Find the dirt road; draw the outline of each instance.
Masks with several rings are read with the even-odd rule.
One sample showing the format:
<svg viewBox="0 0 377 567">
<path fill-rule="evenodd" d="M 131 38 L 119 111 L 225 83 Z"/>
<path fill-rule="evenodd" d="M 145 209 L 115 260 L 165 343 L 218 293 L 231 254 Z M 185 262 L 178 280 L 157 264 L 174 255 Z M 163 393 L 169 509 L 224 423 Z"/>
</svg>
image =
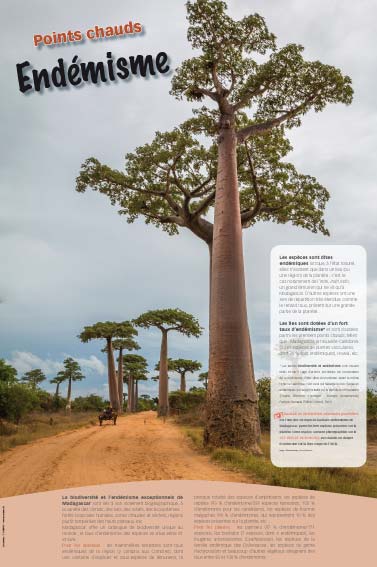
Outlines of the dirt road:
<svg viewBox="0 0 377 567">
<path fill-rule="evenodd" d="M 32 444 L 18 447 L 0 456 L 0 497 L 72 487 L 118 482 L 173 479 L 230 481 L 237 482 L 250 482 L 250 478 L 234 472 L 225 471 L 211 462 L 207 456 L 199 454 L 192 449 L 188 440 L 178 426 L 168 421 L 157 420 L 155 412 L 145 412 L 119 418 L 116 427 L 107 421 L 102 427 L 94 426 L 64 433 L 37 441 Z"/>
</svg>

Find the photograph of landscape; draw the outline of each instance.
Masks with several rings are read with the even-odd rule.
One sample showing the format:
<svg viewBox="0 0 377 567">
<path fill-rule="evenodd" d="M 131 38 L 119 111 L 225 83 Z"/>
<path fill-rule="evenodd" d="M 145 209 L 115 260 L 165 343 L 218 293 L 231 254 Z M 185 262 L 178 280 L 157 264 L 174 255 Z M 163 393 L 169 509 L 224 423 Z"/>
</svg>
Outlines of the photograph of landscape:
<svg viewBox="0 0 377 567">
<path fill-rule="evenodd" d="M 0 498 L 91 485 L 152 480 L 201 480 L 264 484 L 377 498 L 377 245 L 374 152 L 376 140 L 375 75 L 372 71 L 375 6 L 364 0 L 357 4 L 333 0 L 304 3 L 297 0 L 219 0 L 165 1 L 163 10 L 152 2 L 83 0 L 71 12 L 66 5 L 39 0 L 38 13 L 27 3 L 22 20 L 11 0 L 5 0 L 8 21 L 18 30 L 18 42 L 12 45 L 12 25 L 2 32 L 2 105 L 0 248 Z M 367 462 L 359 468 L 279 468 L 270 459 L 270 252 L 277 244 L 360 244 L 368 254 L 368 321 Z M 97 39 L 58 43 L 58 33 L 75 25 L 84 30 L 96 24 L 105 26 Z M 16 71 L 14 63 L 27 60 L 47 72 Z M 119 38 L 109 26 L 137 21 Z M 75 72 L 82 77 L 81 85 L 66 82 Z M 38 48 L 32 40 L 35 33 L 41 33 Z M 30 93 L 21 91 L 31 81 Z"/>
</svg>

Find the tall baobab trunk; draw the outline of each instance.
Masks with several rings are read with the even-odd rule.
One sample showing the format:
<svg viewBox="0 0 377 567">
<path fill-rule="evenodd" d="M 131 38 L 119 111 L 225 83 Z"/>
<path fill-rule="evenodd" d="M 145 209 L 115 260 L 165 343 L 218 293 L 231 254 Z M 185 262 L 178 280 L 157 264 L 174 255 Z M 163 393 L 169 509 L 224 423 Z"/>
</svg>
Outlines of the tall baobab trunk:
<svg viewBox="0 0 377 567">
<path fill-rule="evenodd" d="M 59 394 L 60 382 L 58 382 L 56 386 L 56 388 L 55 397 L 58 398 Z"/>
<path fill-rule="evenodd" d="M 72 381 L 71 376 L 68 381 L 67 399 L 66 406 L 66 411 L 69 412 L 71 411 L 71 397 L 72 385 Z"/>
<path fill-rule="evenodd" d="M 186 379 L 185 372 L 181 372 L 180 377 L 180 391 L 182 392 L 186 392 Z"/>
<path fill-rule="evenodd" d="M 119 350 L 118 367 L 118 373 L 117 378 L 118 386 L 119 408 L 119 412 L 122 413 L 123 411 L 123 349 L 122 346 Z"/>
<path fill-rule="evenodd" d="M 127 412 L 130 413 L 133 411 L 133 407 L 134 389 L 134 381 L 131 375 L 128 378 L 128 393 L 127 408 Z"/>
<path fill-rule="evenodd" d="M 134 395 L 134 409 L 135 413 L 137 411 L 138 403 L 138 380 L 135 380 Z"/>
<path fill-rule="evenodd" d="M 118 388 L 116 378 L 116 374 L 114 358 L 113 350 L 112 345 L 112 341 L 109 337 L 107 340 L 107 346 L 108 368 L 108 379 L 109 391 L 110 403 L 114 410 L 119 411 L 119 401 Z"/>
<path fill-rule="evenodd" d="M 168 331 L 162 328 L 162 336 L 160 356 L 159 371 L 159 391 L 158 414 L 160 416 L 164 416 L 168 415 L 169 410 L 168 393 L 168 344 L 167 346 Z"/>
<path fill-rule="evenodd" d="M 210 360 L 206 410 L 207 412 L 204 440 L 207 445 L 219 447 L 224 446 L 231 446 L 259 453 L 260 432 L 256 389 L 247 318 L 246 296 L 237 170 L 237 147 L 233 116 L 223 117 L 218 146 L 218 170 L 216 186 L 215 210 L 210 302 Z"/>
</svg>

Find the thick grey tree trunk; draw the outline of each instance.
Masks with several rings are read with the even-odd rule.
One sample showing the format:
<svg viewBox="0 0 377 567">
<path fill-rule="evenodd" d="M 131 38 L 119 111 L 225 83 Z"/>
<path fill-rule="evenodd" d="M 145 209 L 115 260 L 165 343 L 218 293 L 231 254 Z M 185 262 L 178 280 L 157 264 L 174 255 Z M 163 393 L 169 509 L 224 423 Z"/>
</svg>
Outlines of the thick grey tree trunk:
<svg viewBox="0 0 377 567">
<path fill-rule="evenodd" d="M 118 386 L 118 390 L 119 404 L 120 404 L 119 408 L 119 412 L 122 413 L 123 411 L 123 349 L 121 348 L 119 349 L 118 368 L 118 374 L 117 378 Z"/>
<path fill-rule="evenodd" d="M 159 375 L 159 392 L 158 415 L 161 416 L 167 416 L 169 412 L 168 389 L 168 344 L 167 340 L 168 336 L 168 331 L 162 329 L 162 337 L 160 354 Z"/>
<path fill-rule="evenodd" d="M 257 397 L 251 350 L 247 316 L 245 281 L 237 170 L 237 145 L 232 116 L 227 123 L 220 131 L 215 206 L 214 231 L 212 250 L 212 261 L 210 303 L 210 356 L 204 441 L 206 445 L 218 447 L 227 446 L 235 447 L 259 454 L 260 432 Z"/>
<path fill-rule="evenodd" d="M 128 395 L 127 408 L 127 412 L 129 413 L 133 412 L 133 408 L 134 388 L 134 381 L 131 375 L 128 378 Z"/>
<path fill-rule="evenodd" d="M 186 392 L 186 377 L 185 372 L 182 372 L 180 376 L 180 391 L 182 392 Z"/>
<path fill-rule="evenodd" d="M 120 405 L 119 401 L 118 386 L 116 378 L 116 374 L 114 357 L 112 345 L 112 340 L 108 338 L 107 341 L 107 347 L 108 369 L 108 377 L 109 393 L 110 403 L 112 407 L 115 411 L 119 411 L 119 407 Z"/>
<path fill-rule="evenodd" d="M 72 381 L 71 376 L 68 381 L 67 399 L 66 406 L 66 410 L 67 412 L 71 412 L 71 397 L 72 385 Z"/>
</svg>

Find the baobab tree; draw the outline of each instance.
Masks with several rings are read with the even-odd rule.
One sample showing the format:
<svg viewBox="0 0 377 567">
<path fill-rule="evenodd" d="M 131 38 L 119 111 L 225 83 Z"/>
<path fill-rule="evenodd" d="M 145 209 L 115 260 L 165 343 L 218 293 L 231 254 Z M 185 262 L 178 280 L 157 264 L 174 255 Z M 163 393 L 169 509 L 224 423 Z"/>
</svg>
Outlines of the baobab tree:
<svg viewBox="0 0 377 567">
<path fill-rule="evenodd" d="M 119 405 L 119 412 L 122 413 L 123 409 L 123 401 L 124 397 L 123 392 L 123 354 L 124 350 L 130 351 L 133 350 L 138 350 L 141 348 L 138 344 L 133 338 L 129 337 L 129 338 L 120 339 L 116 339 L 112 341 L 113 351 L 118 351 L 118 355 L 117 359 L 118 363 L 118 370 L 116 374 L 117 380 L 118 389 Z M 102 351 L 107 353 L 107 346 Z"/>
<path fill-rule="evenodd" d="M 294 166 L 284 160 L 291 147 L 285 135 L 286 130 L 301 125 L 302 117 L 311 110 L 322 111 L 328 103 L 352 103 L 351 79 L 334 67 L 303 58 L 303 46 L 291 44 L 278 49 L 274 35 L 269 32 L 263 18 L 256 13 L 235 22 L 226 12 L 226 3 L 219 0 L 198 0 L 187 4 L 189 25 L 188 38 L 198 55 L 182 63 L 173 77 L 171 92 L 175 97 L 193 102 L 209 101 L 207 105 L 195 109 L 195 117 L 169 133 L 158 133 L 152 142 L 127 155 L 125 173 L 114 170 L 91 157 L 84 163 L 77 181 L 77 191 L 84 191 L 88 186 L 107 195 L 131 223 L 139 216 L 172 234 L 178 233 L 180 227 L 187 227 L 208 245 L 210 252 L 210 352 L 205 443 L 215 446 L 230 445 L 258 453 L 260 432 L 255 381 L 247 316 L 242 237 L 242 229 L 254 225 L 258 220 L 292 224 L 328 235 L 322 215 L 330 193 L 312 177 L 299 173 Z M 197 134 L 210 136 L 210 145 L 201 145 Z M 214 223 L 208 222 L 207 213 L 214 206 Z"/>
<path fill-rule="evenodd" d="M 46 380 L 46 376 L 45 375 L 42 371 L 41 369 L 34 369 L 29 371 L 28 371 L 22 376 L 21 381 L 22 383 L 26 384 L 32 388 L 33 390 L 37 389 L 40 383 Z"/>
<path fill-rule="evenodd" d="M 108 322 L 99 322 L 85 327 L 78 337 L 82 342 L 86 343 L 92 340 L 103 339 L 106 341 L 106 348 L 108 364 L 108 380 L 110 404 L 116 411 L 120 411 L 122 400 L 119 400 L 119 389 L 116 374 L 114 356 L 112 342 L 114 338 L 119 339 L 130 339 L 138 334 L 137 331 L 129 321 L 117 322 Z"/>
<path fill-rule="evenodd" d="M 66 379 L 66 377 L 64 376 L 62 371 L 58 373 L 58 374 L 55 378 L 51 379 L 50 382 L 52 384 L 56 384 L 55 397 L 58 398 L 59 396 L 59 392 L 60 386 Z"/>
<path fill-rule="evenodd" d="M 133 412 L 137 410 L 138 396 L 138 380 L 147 380 L 147 360 L 143 356 L 136 354 L 127 354 L 123 356 L 123 378 L 126 382 L 128 386 L 127 409 L 128 412 Z"/>
<path fill-rule="evenodd" d="M 85 378 L 81 371 L 79 363 L 72 358 L 68 357 L 63 361 L 64 369 L 58 373 L 56 378 L 62 381 L 68 381 L 67 395 L 66 402 L 66 411 L 70 412 L 71 410 L 72 382 L 80 381 Z"/>
<path fill-rule="evenodd" d="M 180 375 L 180 392 L 186 392 L 186 375 L 189 371 L 189 373 L 195 372 L 201 369 L 202 365 L 200 362 L 194 360 L 186 359 L 178 358 L 180 359 L 168 359 L 168 369 L 174 371 Z"/>
<path fill-rule="evenodd" d="M 168 333 L 172 331 L 178 332 L 188 337 L 192 336 L 197 337 L 201 336 L 202 330 L 197 319 L 190 314 L 178 309 L 160 309 L 145 312 L 133 321 L 136 326 L 143 328 L 157 327 L 162 334 L 159 369 L 159 391 L 158 416 L 167 416 L 169 411 L 168 392 Z"/>
<path fill-rule="evenodd" d="M 199 374 L 198 381 L 202 383 L 206 391 L 208 387 L 208 371 L 207 371 Z"/>
</svg>

